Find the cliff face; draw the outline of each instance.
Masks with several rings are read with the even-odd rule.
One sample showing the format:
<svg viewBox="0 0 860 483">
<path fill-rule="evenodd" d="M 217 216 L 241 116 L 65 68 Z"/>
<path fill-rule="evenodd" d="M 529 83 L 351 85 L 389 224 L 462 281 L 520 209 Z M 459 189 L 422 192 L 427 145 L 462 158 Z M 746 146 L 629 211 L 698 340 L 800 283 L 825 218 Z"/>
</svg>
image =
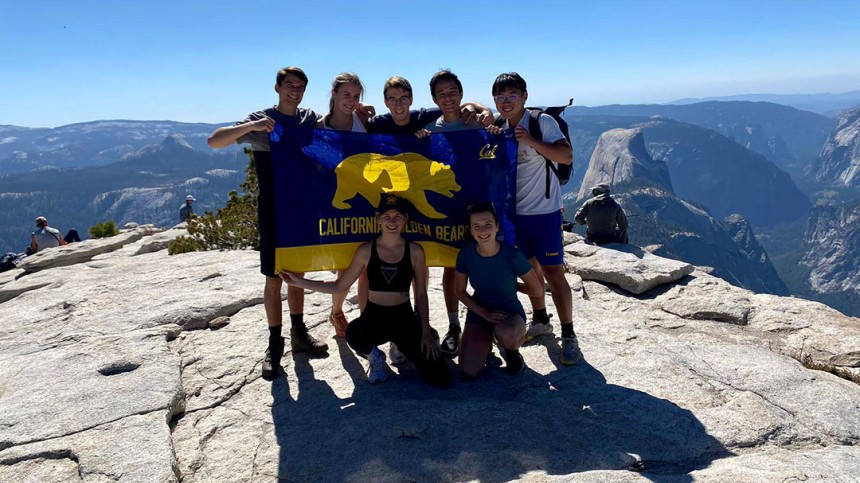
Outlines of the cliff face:
<svg viewBox="0 0 860 483">
<path fill-rule="evenodd" d="M 860 295 L 860 201 L 834 206 L 820 206 L 813 209 L 807 224 L 802 247 L 804 254 L 801 263 L 810 268 L 809 283 L 813 290 L 820 293 L 848 291 Z"/>
<path fill-rule="evenodd" d="M 306 293 L 304 317 L 313 335 L 330 344 L 330 356 L 314 359 L 287 351 L 283 363 L 286 375 L 271 384 L 258 376 L 268 334 L 256 251 L 197 252 L 169 257 L 163 247 L 183 229 L 154 234 L 141 227 L 114 240 L 92 240 L 38 253 L 28 264 L 28 272 L 18 269 L 0 274 L 0 481 L 183 481 L 316 480 L 325 481 L 438 480 L 527 481 L 557 477 L 567 481 L 784 481 L 790 478 L 852 480 L 860 463 L 860 386 L 844 378 L 860 377 L 860 322 L 815 302 L 753 293 L 697 270 L 687 263 L 661 258 L 633 247 L 600 248 L 569 239 L 565 256 L 573 297 L 574 321 L 585 359 L 572 368 L 558 364 L 559 340 L 547 336 L 522 349 L 526 371 L 511 377 L 494 348 L 484 373 L 472 382 L 455 375 L 452 387 L 442 391 L 425 386 L 409 363 L 391 369 L 399 374 L 383 384 L 368 385 L 365 374 L 366 361 L 356 356 L 328 323 L 330 295 Z M 431 324 L 442 332 L 447 325 L 439 268 L 433 268 L 430 281 Z M 354 290 L 345 308 L 349 319 L 358 317 Z M 841 373 L 843 377 L 805 367 L 797 359 Z"/>
<path fill-rule="evenodd" d="M 807 174 L 814 176 L 815 180 L 824 185 L 840 189 L 850 189 L 860 187 L 860 106 L 840 114 L 836 130 L 829 136 L 819 156 L 807 169 Z"/>
<path fill-rule="evenodd" d="M 579 200 L 572 210 L 590 196 L 590 187 L 599 183 L 609 184 L 616 199 L 624 208 L 629 218 L 629 235 L 631 243 L 640 246 L 659 245 L 655 253 L 701 266 L 714 267 L 714 274 L 736 285 L 755 291 L 786 295 L 788 291 L 761 247 L 757 243 L 750 227 L 740 215 L 733 216 L 728 224 L 714 219 L 706 209 L 683 200 L 673 192 L 665 162 L 653 160 L 645 148 L 646 140 L 640 130 L 613 129 L 601 135 L 590 161 L 579 195 Z"/>
</svg>

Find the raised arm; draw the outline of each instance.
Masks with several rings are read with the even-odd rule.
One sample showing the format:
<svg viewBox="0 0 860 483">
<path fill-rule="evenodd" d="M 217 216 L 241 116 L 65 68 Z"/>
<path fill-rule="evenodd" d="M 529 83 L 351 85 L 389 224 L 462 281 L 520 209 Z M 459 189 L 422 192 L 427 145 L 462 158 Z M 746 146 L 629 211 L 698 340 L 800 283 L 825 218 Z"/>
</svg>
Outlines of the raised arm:
<svg viewBox="0 0 860 483">
<path fill-rule="evenodd" d="M 466 124 L 470 124 L 476 122 L 484 127 L 491 126 L 495 120 L 492 110 L 482 104 L 472 101 L 466 101 L 461 106 L 461 111 L 463 115 L 463 120 Z"/>
<path fill-rule="evenodd" d="M 218 149 L 227 147 L 235 143 L 241 137 L 250 132 L 259 131 L 272 132 L 275 125 L 275 121 L 268 117 L 264 117 L 258 120 L 247 122 L 231 126 L 227 126 L 216 129 L 209 137 L 207 142 L 209 146 L 214 149 Z"/>
<path fill-rule="evenodd" d="M 337 280 L 331 281 L 324 281 L 310 280 L 299 276 L 293 273 L 285 271 L 280 272 L 280 276 L 285 283 L 313 291 L 332 294 L 344 292 L 348 290 L 358 278 L 366 266 L 369 259 L 370 247 L 369 242 L 361 245 L 355 254 L 349 267 L 341 275 Z"/>
</svg>

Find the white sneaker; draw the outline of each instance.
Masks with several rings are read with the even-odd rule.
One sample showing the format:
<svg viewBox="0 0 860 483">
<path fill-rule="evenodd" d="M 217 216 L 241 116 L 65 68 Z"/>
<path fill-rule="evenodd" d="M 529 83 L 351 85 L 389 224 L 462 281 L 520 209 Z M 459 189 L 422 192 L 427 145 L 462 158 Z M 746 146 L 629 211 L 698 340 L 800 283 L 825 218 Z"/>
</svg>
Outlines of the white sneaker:
<svg viewBox="0 0 860 483">
<path fill-rule="evenodd" d="M 538 337 L 548 335 L 552 335 L 553 331 L 551 323 L 543 323 L 532 320 L 529 324 L 526 333 L 523 338 L 523 342 L 528 342 Z"/>
<path fill-rule="evenodd" d="M 394 343 L 389 343 L 389 358 L 392 364 L 397 365 L 403 363 L 407 360 L 405 356 L 398 348 Z"/>
<path fill-rule="evenodd" d="M 387 380 L 389 376 L 388 369 L 386 362 L 386 358 L 385 354 L 375 347 L 374 347 L 371 353 L 367 356 L 369 363 L 368 371 L 367 371 L 369 383 L 373 384 Z"/>
</svg>

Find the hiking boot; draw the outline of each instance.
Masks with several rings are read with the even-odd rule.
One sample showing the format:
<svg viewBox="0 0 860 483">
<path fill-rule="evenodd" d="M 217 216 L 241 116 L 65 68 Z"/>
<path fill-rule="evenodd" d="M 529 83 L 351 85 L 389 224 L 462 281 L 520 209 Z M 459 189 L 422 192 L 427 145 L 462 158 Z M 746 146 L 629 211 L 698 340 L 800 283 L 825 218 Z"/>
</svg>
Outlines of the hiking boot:
<svg viewBox="0 0 860 483">
<path fill-rule="evenodd" d="M 527 329 L 526 333 L 523 338 L 523 342 L 529 342 L 533 340 L 538 337 L 548 335 L 552 335 L 553 331 L 552 326 L 549 321 L 545 322 L 537 321 L 533 319 L 530 323 Z"/>
<path fill-rule="evenodd" d="M 577 338 L 574 334 L 574 336 L 562 338 L 562 352 L 560 360 L 561 364 L 571 366 L 569 365 L 574 365 L 582 359 L 582 354 L 579 348 Z"/>
<path fill-rule="evenodd" d="M 306 327 L 291 327 L 290 332 L 291 342 L 291 346 L 293 353 L 307 353 L 313 355 L 323 355 L 327 353 L 328 345 L 318 340 L 309 334 Z"/>
<path fill-rule="evenodd" d="M 276 342 L 270 342 L 269 346 L 266 351 L 262 364 L 262 377 L 264 380 L 271 381 L 275 379 L 281 370 L 280 362 L 283 355 L 284 345 L 284 339 L 280 336 Z"/>
<path fill-rule="evenodd" d="M 459 348 L 461 331 L 460 327 L 454 326 L 450 326 L 448 332 L 441 341 L 441 352 L 446 355 L 451 356 L 456 356 Z"/>
<path fill-rule="evenodd" d="M 369 364 L 367 374 L 369 383 L 373 384 L 385 381 L 389 377 L 388 368 L 385 359 L 385 354 L 375 347 L 367 357 Z"/>
<path fill-rule="evenodd" d="M 398 348 L 394 343 L 390 343 L 389 348 L 389 358 L 392 364 L 397 365 L 403 363 L 407 360 L 405 356 Z"/>
<path fill-rule="evenodd" d="M 343 312 L 340 312 L 336 314 L 330 314 L 329 318 L 329 322 L 334 326 L 337 337 L 342 338 L 346 338 L 346 330 L 349 323 Z"/>
<path fill-rule="evenodd" d="M 509 373 L 514 374 L 518 374 L 522 372 L 525 366 L 524 360 L 522 356 L 519 351 L 504 350 L 502 354 L 504 359 L 506 363 L 506 369 Z"/>
</svg>

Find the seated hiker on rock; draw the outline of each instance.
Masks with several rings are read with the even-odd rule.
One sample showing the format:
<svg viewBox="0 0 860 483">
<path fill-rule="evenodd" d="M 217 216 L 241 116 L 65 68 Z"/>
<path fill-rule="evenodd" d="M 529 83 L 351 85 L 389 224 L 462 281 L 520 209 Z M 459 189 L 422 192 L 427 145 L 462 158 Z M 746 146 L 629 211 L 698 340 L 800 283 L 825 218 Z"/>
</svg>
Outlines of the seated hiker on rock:
<svg viewBox="0 0 860 483">
<path fill-rule="evenodd" d="M 179 222 L 182 223 L 187 221 L 194 214 L 193 207 L 193 203 L 197 200 L 191 195 L 187 195 L 185 201 L 181 206 L 179 212 Z"/>
<path fill-rule="evenodd" d="M 371 384 L 386 380 L 389 374 L 385 354 L 375 346 L 392 341 L 416 367 L 421 376 L 430 384 L 441 387 L 449 385 L 451 375 L 445 359 L 440 356 L 440 348 L 430 328 L 424 249 L 419 244 L 407 241 L 402 235 L 408 220 L 407 201 L 393 194 L 384 194 L 377 210 L 377 217 L 382 233 L 372 242 L 362 244 L 357 250 L 349 267 L 334 281 L 319 281 L 309 280 L 289 272 L 281 272 L 282 279 L 288 284 L 314 291 L 329 293 L 344 292 L 366 269 L 369 285 L 367 305 L 359 317 L 350 323 L 346 331 L 346 339 L 350 347 L 369 361 L 368 379 Z M 415 281 L 415 311 L 410 302 L 409 289 Z"/>
<path fill-rule="evenodd" d="M 586 240 L 598 245 L 610 243 L 628 243 L 627 229 L 628 225 L 627 218 L 621 206 L 609 195 L 610 189 L 607 184 L 599 184 L 591 188 L 593 198 L 585 202 L 575 214 L 575 222 L 587 226 Z"/>
<path fill-rule="evenodd" d="M 499 225 L 495 209 L 491 203 L 480 203 L 468 207 L 469 232 L 475 243 L 460 250 L 456 264 L 455 287 L 459 300 L 468 308 L 459 356 L 460 371 L 468 377 L 475 378 L 484 367 L 494 339 L 498 341 L 508 371 L 516 375 L 524 369 L 524 361 L 518 350 L 526 332 L 526 315 L 517 295 L 519 277 L 523 282 L 528 294 L 535 296 L 543 292 L 543 286 L 531 264 L 520 251 L 508 244 L 497 240 Z M 467 291 L 467 284 L 471 284 L 475 291 L 471 296 Z"/>
<path fill-rule="evenodd" d="M 35 219 L 37 230 L 32 233 L 30 246 L 27 252 L 29 254 L 33 254 L 50 247 L 56 247 L 68 244 L 58 230 L 49 226 L 46 217 L 40 216 Z"/>
</svg>

